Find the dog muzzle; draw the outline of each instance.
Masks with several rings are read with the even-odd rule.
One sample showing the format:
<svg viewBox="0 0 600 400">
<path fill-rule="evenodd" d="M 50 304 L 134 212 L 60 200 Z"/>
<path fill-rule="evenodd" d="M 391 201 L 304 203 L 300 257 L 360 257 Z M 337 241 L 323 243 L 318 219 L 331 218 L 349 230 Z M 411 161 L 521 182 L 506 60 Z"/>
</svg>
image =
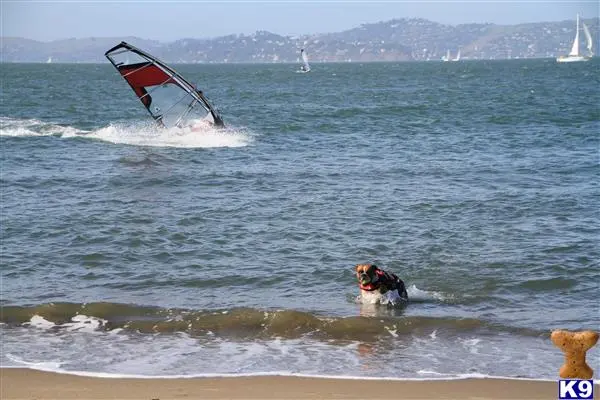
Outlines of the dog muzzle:
<svg viewBox="0 0 600 400">
<path fill-rule="evenodd" d="M 366 285 L 372 282 L 372 280 L 370 276 L 366 273 L 365 274 L 364 272 L 359 275 L 359 280 L 362 285 Z"/>
</svg>

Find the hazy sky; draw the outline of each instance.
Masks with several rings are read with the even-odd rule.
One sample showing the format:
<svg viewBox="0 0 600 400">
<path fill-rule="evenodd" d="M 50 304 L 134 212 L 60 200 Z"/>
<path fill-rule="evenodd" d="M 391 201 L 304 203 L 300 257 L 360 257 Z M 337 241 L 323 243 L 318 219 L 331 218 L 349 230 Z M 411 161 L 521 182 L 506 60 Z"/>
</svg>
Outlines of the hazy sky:
<svg viewBox="0 0 600 400">
<path fill-rule="evenodd" d="M 249 34 L 261 29 L 284 35 L 336 32 L 352 28 L 364 23 L 371 23 L 397 18 L 423 18 L 446 24 L 479 23 L 513 24 L 527 22 L 574 20 L 577 12 L 584 18 L 591 18 L 600 16 L 599 0 L 545 1 L 357 1 L 249 1 L 239 0 L 197 1 L 191 0 L 175 1 L 136 1 L 128 0 L 80 1 L 64 0 L 60 1 L 0 0 L 1 36 L 17 36 L 46 41 L 65 38 L 137 36 L 143 38 L 167 41 L 183 38 L 206 38 L 235 33 Z"/>
</svg>

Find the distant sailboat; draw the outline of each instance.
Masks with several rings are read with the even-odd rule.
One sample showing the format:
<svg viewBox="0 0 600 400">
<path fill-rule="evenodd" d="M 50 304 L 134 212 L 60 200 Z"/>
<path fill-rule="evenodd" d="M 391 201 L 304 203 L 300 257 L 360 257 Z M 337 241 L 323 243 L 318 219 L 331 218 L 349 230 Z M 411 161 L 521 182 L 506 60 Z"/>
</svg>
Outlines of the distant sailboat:
<svg viewBox="0 0 600 400">
<path fill-rule="evenodd" d="M 301 56 L 303 63 L 304 64 L 300 67 L 300 71 L 298 72 L 304 72 L 304 73 L 312 71 L 308 62 L 308 57 L 304 49 L 301 49 Z"/>
<path fill-rule="evenodd" d="M 441 57 L 442 61 L 447 62 L 451 60 L 450 54 L 450 50 L 448 48 L 446 55 Z"/>
<path fill-rule="evenodd" d="M 449 49 L 448 48 L 446 55 L 441 58 L 443 62 L 458 61 L 459 61 L 461 56 L 460 49 L 458 50 L 456 58 L 451 58 L 451 54 Z"/>
<path fill-rule="evenodd" d="M 565 56 L 560 56 L 555 60 L 560 63 L 573 62 L 577 62 L 586 61 L 590 60 L 593 55 L 592 48 L 592 38 L 588 28 L 584 22 L 582 22 L 584 34 L 586 38 L 587 46 L 586 46 L 589 53 L 589 56 L 580 55 L 579 48 L 579 14 L 577 14 L 576 30 L 576 34 L 573 42 L 571 50 L 569 54 Z"/>
<path fill-rule="evenodd" d="M 52 56 L 51 56 L 47 59 L 46 63 L 52 63 Z"/>
<path fill-rule="evenodd" d="M 461 55 L 460 49 L 459 48 L 456 58 L 455 58 L 451 61 L 460 61 Z"/>
</svg>

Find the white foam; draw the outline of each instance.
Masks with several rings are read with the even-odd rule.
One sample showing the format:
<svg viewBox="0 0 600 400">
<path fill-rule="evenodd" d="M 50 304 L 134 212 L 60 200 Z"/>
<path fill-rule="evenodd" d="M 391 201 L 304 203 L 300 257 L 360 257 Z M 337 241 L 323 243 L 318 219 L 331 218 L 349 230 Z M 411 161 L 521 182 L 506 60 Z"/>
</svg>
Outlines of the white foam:
<svg viewBox="0 0 600 400">
<path fill-rule="evenodd" d="M 61 327 L 65 327 L 68 331 L 91 332 L 95 332 L 104 325 L 107 321 L 99 318 L 93 317 L 89 317 L 85 315 L 77 315 L 71 318 L 71 322 L 62 324 Z"/>
<path fill-rule="evenodd" d="M 20 137 L 37 136 L 43 136 L 42 134 L 23 127 L 12 127 L 14 128 L 0 129 L 0 136 Z"/>
<path fill-rule="evenodd" d="M 394 328 L 396 329 L 392 329 L 386 326 L 385 328 L 390 334 L 392 336 L 397 338 L 398 337 L 397 328 L 394 324 Z"/>
<path fill-rule="evenodd" d="M 23 324 L 24 326 L 28 326 L 39 329 L 46 330 L 53 328 L 63 328 L 68 331 L 89 332 L 95 332 L 104 325 L 107 321 L 99 318 L 84 316 L 86 315 L 77 315 L 71 318 L 71 321 L 59 325 L 47 320 L 39 315 L 35 315 L 31 317 L 30 321 Z"/>
<path fill-rule="evenodd" d="M 57 325 L 52 322 L 47 320 L 40 316 L 36 315 L 35 315 L 33 316 L 32 316 L 29 322 L 23 324 L 23 325 L 28 326 L 29 326 L 40 329 L 48 329 L 53 327 Z"/>
<path fill-rule="evenodd" d="M 382 294 L 377 291 L 363 292 L 357 296 L 356 301 L 364 305 L 376 305 L 376 304 L 393 306 L 405 304 L 405 301 L 401 298 L 396 290 L 390 290 L 383 294 Z"/>
<path fill-rule="evenodd" d="M 66 373 L 81 371 L 89 376 L 165 378 L 184 377 L 225 377 L 265 375 L 279 375 L 358 379 L 368 375 L 374 379 L 427 380 L 432 378 L 457 379 L 463 377 L 499 377 L 503 375 L 528 376 L 530 381 L 555 377 L 556 370 L 547 366 L 561 365 L 562 357 L 554 352 L 547 353 L 547 344 L 536 339 L 513 342 L 503 337 L 447 336 L 441 330 L 432 337 L 432 331 L 397 341 L 393 337 L 398 326 L 388 323 L 386 335 L 397 345 L 388 352 L 376 344 L 370 345 L 355 341 L 341 344 L 335 340 L 324 342 L 305 337 L 294 339 L 275 338 L 271 340 L 233 341 L 211 335 L 204 337 L 192 336 L 186 333 L 141 335 L 129 332 L 119 333 L 99 329 L 90 334 L 103 320 L 91 321 L 85 316 L 77 316 L 73 320 L 46 330 L 31 327 L 2 329 L 4 356 L 0 353 L 0 362 L 4 366 L 15 365 L 14 359 L 5 357 L 6 353 L 20 357 L 22 366 L 24 360 L 35 368 Z M 523 367 L 517 370 L 510 369 L 515 363 Z M 531 371 L 538 371 L 531 379 Z"/>
<path fill-rule="evenodd" d="M 148 375 L 76 371 L 70 371 L 59 368 L 48 367 L 41 364 L 29 363 L 28 368 L 43 371 L 78 376 L 115 379 L 183 379 L 206 378 L 228 378 L 251 377 L 295 377 L 321 379 L 356 380 L 381 381 L 449 381 L 469 379 L 495 379 L 525 381 L 555 382 L 555 379 L 541 379 L 514 377 L 496 376 L 474 373 L 470 373 L 455 375 L 443 374 L 432 371 L 418 371 L 419 374 L 423 374 L 438 375 L 435 377 L 383 377 L 343 375 L 329 375 L 296 373 L 287 371 L 265 372 L 241 373 L 207 373 L 184 375 L 179 374 L 175 375 Z M 6 368 L 18 368 L 22 366 L 10 366 Z M 600 383 L 600 380 L 594 380 L 594 384 Z"/>
<path fill-rule="evenodd" d="M 439 292 L 433 291 L 428 291 L 417 288 L 414 284 L 407 287 L 407 291 L 410 301 L 419 302 L 434 300 L 442 301 L 447 300 L 447 296 Z"/>
<path fill-rule="evenodd" d="M 481 339 L 477 338 L 473 338 L 469 339 L 459 339 L 462 343 L 463 346 L 468 349 L 469 352 L 474 355 L 479 354 L 479 344 L 481 343 Z"/>
<path fill-rule="evenodd" d="M 57 362 L 32 362 L 26 361 L 12 354 L 8 353 L 5 355 L 8 359 L 20 365 L 12 366 L 15 367 L 20 367 L 24 366 L 31 369 L 35 369 L 51 371 L 59 371 L 63 363 Z"/>
<path fill-rule="evenodd" d="M 49 136 L 61 134 L 66 130 L 71 130 L 79 132 L 84 132 L 74 128 L 61 126 L 56 124 L 45 122 L 35 119 L 17 119 L 6 117 L 0 117 L 0 136 L 18 137 L 37 136 Z"/>
<path fill-rule="evenodd" d="M 252 136 L 246 132 L 232 128 L 218 129 L 211 126 L 202 126 L 198 129 L 187 128 L 177 128 L 165 129 L 159 128 L 153 125 L 143 124 L 139 125 L 111 125 L 85 135 L 87 137 L 105 141 L 116 144 L 123 144 L 140 146 L 161 147 L 194 148 L 235 147 L 240 147 L 247 146 L 252 140 Z"/>
<path fill-rule="evenodd" d="M 104 141 L 115 144 L 122 144 L 138 146 L 191 148 L 242 147 L 249 145 L 253 140 L 253 135 L 243 129 L 231 127 L 224 128 L 216 128 L 212 125 L 198 120 L 191 126 L 180 128 L 162 129 L 151 123 L 112 124 L 94 131 L 81 130 L 74 127 L 55 124 L 33 119 L 16 119 L 4 117 L 0 117 L 0 136 L 20 137 L 35 136 L 58 136 L 65 139 L 76 138 L 86 138 Z"/>
</svg>

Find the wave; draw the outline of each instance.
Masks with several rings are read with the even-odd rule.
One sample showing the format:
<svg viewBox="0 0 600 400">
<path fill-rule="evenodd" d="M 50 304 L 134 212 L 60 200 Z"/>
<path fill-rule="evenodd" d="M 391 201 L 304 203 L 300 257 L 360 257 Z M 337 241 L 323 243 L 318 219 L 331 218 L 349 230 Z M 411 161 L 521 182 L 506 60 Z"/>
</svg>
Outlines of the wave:
<svg viewBox="0 0 600 400">
<path fill-rule="evenodd" d="M 357 316 L 325 316 L 305 311 L 293 310 L 264 310 L 252 308 L 235 308 L 220 310 L 196 310 L 149 307 L 117 303 L 48 303 L 34 306 L 4 306 L 0 321 L 8 326 L 19 326 L 58 332 L 73 331 L 94 331 L 131 332 L 153 334 L 170 334 L 185 333 L 192 336 L 202 336 L 249 340 L 282 338 L 289 339 L 307 337 L 323 341 L 336 340 L 374 341 L 384 338 L 400 338 L 404 336 L 453 336 L 463 333 L 510 333 L 533 337 L 549 337 L 548 331 L 503 325 L 476 318 L 461 318 L 422 316 L 403 316 L 401 311 L 394 313 L 365 314 Z"/>
<path fill-rule="evenodd" d="M 0 137 L 24 137 L 57 136 L 65 139 L 80 138 L 93 139 L 115 144 L 121 144 L 137 146 L 154 147 L 199 148 L 232 147 L 246 147 L 253 141 L 253 134 L 244 129 L 229 127 L 222 129 L 216 129 L 210 126 L 197 124 L 192 130 L 190 127 L 180 128 L 162 129 L 151 123 L 114 124 L 95 130 L 85 130 L 53 123 L 41 121 L 36 119 L 16 119 L 5 117 L 0 117 Z"/>
<path fill-rule="evenodd" d="M 73 136 L 86 134 L 87 131 L 78 129 L 68 126 L 64 126 L 57 124 L 34 119 L 16 119 L 5 117 L 0 117 L 0 136 L 13 137 L 24 137 L 47 136 L 57 136 L 68 135 Z"/>
<path fill-rule="evenodd" d="M 1 367 L 14 369 L 21 368 L 75 376 L 114 379 L 182 379 L 205 378 L 230 378 L 253 377 L 296 377 L 301 378 L 374 381 L 449 381 L 471 379 L 494 379 L 537 382 L 556 381 L 556 379 L 506 376 L 477 373 L 447 374 L 424 370 L 417 371 L 418 377 L 377 376 L 312 374 L 298 373 L 285 371 L 240 373 L 201 373 L 166 375 L 153 375 L 131 374 L 98 372 L 71 370 L 63 369 L 60 363 L 49 362 L 45 363 L 30 362 L 11 355 L 6 355 L 10 360 L 16 363 L 16 365 Z M 594 384 L 599 384 L 600 380 L 594 380 Z"/>
</svg>

